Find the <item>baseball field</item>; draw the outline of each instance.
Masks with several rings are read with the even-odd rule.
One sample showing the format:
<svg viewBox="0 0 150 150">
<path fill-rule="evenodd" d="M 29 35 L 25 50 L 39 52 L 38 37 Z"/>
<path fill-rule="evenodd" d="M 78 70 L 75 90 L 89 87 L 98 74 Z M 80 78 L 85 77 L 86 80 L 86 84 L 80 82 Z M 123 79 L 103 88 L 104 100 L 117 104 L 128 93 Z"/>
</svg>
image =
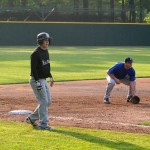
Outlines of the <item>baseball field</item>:
<svg viewBox="0 0 150 150">
<path fill-rule="evenodd" d="M 98 150 L 100 149 L 105 150 L 120 149 L 149 150 L 150 144 L 150 78 L 150 47 L 50 47 L 49 50 L 51 62 L 51 70 L 56 84 L 51 88 L 52 100 L 52 105 L 49 109 L 50 125 L 54 126 L 56 130 L 53 132 L 36 130 L 24 122 L 26 115 L 11 115 L 7 112 L 14 110 L 29 110 L 33 111 L 37 105 L 31 88 L 28 83 L 30 71 L 30 55 L 34 48 L 35 47 L 0 47 L 0 125 L 0 149 L 4 150 L 11 149 L 16 150 L 41 149 L 80 150 Z M 105 79 L 107 69 L 117 62 L 124 61 L 124 58 L 129 56 L 132 57 L 134 61 L 133 66 L 136 70 L 137 84 L 137 92 L 141 99 L 141 103 L 136 105 L 126 102 L 126 96 L 128 89 L 128 87 L 124 85 L 118 85 L 115 87 L 111 96 L 111 104 L 107 105 L 103 103 L 103 97 L 107 83 Z"/>
</svg>

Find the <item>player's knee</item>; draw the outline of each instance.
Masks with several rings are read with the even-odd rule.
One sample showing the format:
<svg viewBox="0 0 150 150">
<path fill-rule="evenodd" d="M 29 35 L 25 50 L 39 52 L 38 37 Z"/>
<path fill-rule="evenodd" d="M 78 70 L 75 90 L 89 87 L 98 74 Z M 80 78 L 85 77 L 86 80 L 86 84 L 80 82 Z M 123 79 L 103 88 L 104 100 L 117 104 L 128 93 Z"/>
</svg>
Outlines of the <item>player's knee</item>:
<svg viewBox="0 0 150 150">
<path fill-rule="evenodd" d="M 51 100 L 49 101 L 48 102 L 48 107 L 52 104 Z"/>
<path fill-rule="evenodd" d="M 108 83 L 108 85 L 114 87 L 115 86 L 115 82 L 110 82 L 112 83 Z"/>
<path fill-rule="evenodd" d="M 50 105 L 48 99 L 45 97 L 43 97 L 40 101 L 40 105 L 45 106 L 46 107 Z"/>
</svg>

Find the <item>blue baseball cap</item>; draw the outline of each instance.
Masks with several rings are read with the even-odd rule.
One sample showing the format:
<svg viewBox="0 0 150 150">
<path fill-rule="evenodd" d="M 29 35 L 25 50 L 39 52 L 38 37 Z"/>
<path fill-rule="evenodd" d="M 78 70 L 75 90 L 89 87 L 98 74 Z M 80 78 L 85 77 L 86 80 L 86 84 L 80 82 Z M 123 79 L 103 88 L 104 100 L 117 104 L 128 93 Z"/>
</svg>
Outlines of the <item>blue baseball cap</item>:
<svg viewBox="0 0 150 150">
<path fill-rule="evenodd" d="M 133 62 L 133 59 L 130 57 L 126 57 L 128 58 L 125 58 L 125 63 L 128 63 L 126 62 L 131 63 Z"/>
</svg>

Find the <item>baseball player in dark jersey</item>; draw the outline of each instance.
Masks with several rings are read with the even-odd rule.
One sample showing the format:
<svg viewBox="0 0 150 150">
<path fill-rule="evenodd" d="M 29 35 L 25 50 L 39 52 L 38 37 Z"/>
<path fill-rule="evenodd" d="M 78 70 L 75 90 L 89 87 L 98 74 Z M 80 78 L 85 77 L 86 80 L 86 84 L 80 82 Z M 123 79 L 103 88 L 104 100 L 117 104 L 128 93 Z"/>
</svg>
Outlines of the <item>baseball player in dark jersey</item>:
<svg viewBox="0 0 150 150">
<path fill-rule="evenodd" d="M 109 104 L 110 104 L 110 98 L 109 98 L 114 86 L 116 85 L 114 84 L 118 84 L 122 83 L 129 86 L 129 91 L 127 97 L 127 102 L 129 102 L 129 101 L 132 97 L 136 95 L 136 82 L 135 71 L 133 67 L 132 66 L 132 62 L 133 62 L 132 58 L 128 57 L 126 58 L 124 63 L 122 62 L 120 62 L 116 64 L 107 71 L 107 76 L 108 86 L 106 87 L 106 91 L 104 97 L 104 103 Z"/>
<path fill-rule="evenodd" d="M 51 43 L 52 38 L 50 37 L 48 33 L 42 32 L 43 33 L 39 33 L 37 36 L 38 47 L 35 49 L 31 55 L 31 69 L 30 80 L 30 84 L 33 90 L 35 96 L 39 105 L 38 106 L 33 113 L 29 115 L 26 119 L 26 122 L 32 125 L 37 127 L 38 129 L 45 130 L 53 130 L 53 128 L 49 127 L 48 124 L 48 119 L 49 121 L 48 114 L 48 107 L 50 106 L 51 102 L 51 98 L 49 85 L 48 84 L 46 78 L 50 78 L 50 86 L 52 87 L 54 83 L 52 75 L 50 71 L 50 62 L 48 50 L 48 47 Z M 39 119 L 39 124 L 36 124 L 36 120 L 37 122 Z"/>
</svg>

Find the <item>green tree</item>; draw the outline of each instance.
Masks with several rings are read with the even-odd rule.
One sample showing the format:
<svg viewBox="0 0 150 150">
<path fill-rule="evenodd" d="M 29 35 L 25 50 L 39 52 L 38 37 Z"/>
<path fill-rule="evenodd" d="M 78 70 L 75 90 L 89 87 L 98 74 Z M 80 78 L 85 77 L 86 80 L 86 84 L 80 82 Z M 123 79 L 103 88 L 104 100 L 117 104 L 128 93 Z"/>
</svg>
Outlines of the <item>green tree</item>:
<svg viewBox="0 0 150 150">
<path fill-rule="evenodd" d="M 122 22 L 125 22 L 126 21 L 126 17 L 125 4 L 125 0 L 122 0 L 122 4 L 121 15 Z"/>
<path fill-rule="evenodd" d="M 13 7 L 14 5 L 14 0 L 8 0 L 8 7 Z"/>
<path fill-rule="evenodd" d="M 110 0 L 110 9 L 111 15 L 110 16 L 111 22 L 114 22 L 114 0 Z"/>
<path fill-rule="evenodd" d="M 144 20 L 148 23 L 150 23 L 150 13 L 148 13 L 145 18 Z"/>
<path fill-rule="evenodd" d="M 139 17 L 140 15 L 139 19 L 140 17 L 139 21 L 142 22 L 145 20 L 145 22 L 147 20 L 146 17 L 147 19 L 149 15 L 148 15 L 150 11 L 150 0 L 139 0 L 138 6 L 140 7 L 140 13 Z M 144 14 L 145 11 L 146 14 Z M 145 19 L 144 18 L 145 16 Z"/>
<path fill-rule="evenodd" d="M 83 0 L 83 4 L 84 14 L 87 15 L 88 15 L 89 2 L 88 0 Z"/>
<path fill-rule="evenodd" d="M 76 15 L 79 15 L 79 0 L 74 0 L 74 11 Z"/>
<path fill-rule="evenodd" d="M 143 12 L 144 14 L 143 9 L 143 5 L 142 0 L 139 0 L 140 13 L 140 21 L 142 24 L 143 20 Z"/>
<path fill-rule="evenodd" d="M 26 7 L 27 5 L 27 0 L 20 0 L 20 4 L 22 7 Z"/>
<path fill-rule="evenodd" d="M 97 0 L 98 12 L 99 19 L 101 22 L 103 14 L 102 4 L 102 0 Z"/>
<path fill-rule="evenodd" d="M 10 7 L 8 8 L 16 11 L 18 7 L 22 6 L 22 10 L 27 7 L 32 8 L 30 9 L 32 14 L 34 14 L 39 15 L 41 18 L 41 13 L 45 18 L 46 14 L 47 16 L 53 8 L 55 8 L 53 12 L 53 13 L 57 14 L 66 15 L 66 13 L 79 15 L 85 14 L 89 20 L 88 16 L 86 15 L 95 15 L 94 17 L 101 21 L 105 20 L 106 21 L 107 21 L 109 17 L 111 22 L 112 20 L 112 22 L 117 19 L 118 21 L 127 22 L 145 22 L 144 18 L 150 15 L 146 15 L 150 13 L 150 0 L 0 0 L 0 8 L 6 10 L 6 7 Z M 32 13 L 32 11 L 32 10 L 37 8 L 38 9 Z M 18 14 L 22 11 L 21 10 L 20 8 Z M 61 13 L 64 12 L 66 12 L 65 13 Z"/>
<path fill-rule="evenodd" d="M 136 20 L 135 6 L 135 1 L 133 0 L 129 0 L 129 6 L 130 12 L 129 21 L 131 22 L 135 22 Z"/>
</svg>

